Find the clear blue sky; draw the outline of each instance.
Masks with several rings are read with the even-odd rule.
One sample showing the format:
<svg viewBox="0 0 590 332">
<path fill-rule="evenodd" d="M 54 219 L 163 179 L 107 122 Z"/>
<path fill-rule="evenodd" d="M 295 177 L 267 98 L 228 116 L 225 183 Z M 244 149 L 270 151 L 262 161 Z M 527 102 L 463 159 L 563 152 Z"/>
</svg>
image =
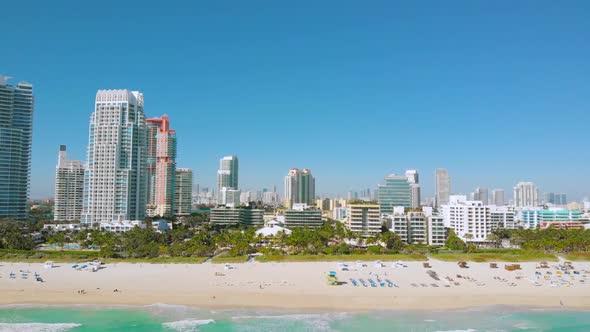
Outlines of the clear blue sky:
<svg viewBox="0 0 590 332">
<path fill-rule="evenodd" d="M 282 187 L 283 178 L 291 167 L 310 168 L 316 175 L 318 193 L 343 192 L 376 186 L 386 174 L 414 167 L 420 171 L 424 197 L 432 194 L 434 168 L 449 168 L 455 192 L 467 192 L 478 186 L 510 189 L 519 180 L 535 181 L 543 191 L 567 192 L 574 200 L 590 195 L 590 135 L 590 1 L 241 1 L 230 1 L 97 1 L 9 1 L 3 4 L 0 73 L 34 83 L 36 99 L 31 193 L 34 198 L 52 196 L 58 144 L 67 144 L 72 158 L 85 159 L 89 121 L 97 89 L 124 88 L 143 91 L 147 116 L 169 115 L 178 135 L 178 166 L 194 168 L 199 185 L 213 186 L 219 157 L 231 153 L 240 157 L 241 188 Z"/>
</svg>

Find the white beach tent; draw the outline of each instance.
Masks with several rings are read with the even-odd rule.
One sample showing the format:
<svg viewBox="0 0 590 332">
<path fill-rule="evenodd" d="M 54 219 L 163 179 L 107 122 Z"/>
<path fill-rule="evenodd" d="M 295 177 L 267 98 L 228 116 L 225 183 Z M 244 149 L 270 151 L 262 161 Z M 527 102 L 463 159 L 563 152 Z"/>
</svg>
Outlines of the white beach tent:
<svg viewBox="0 0 590 332">
<path fill-rule="evenodd" d="M 255 234 L 258 236 L 258 235 L 262 235 L 263 237 L 270 236 L 276 236 L 279 232 L 283 231 L 287 235 L 291 235 L 292 231 L 286 228 L 279 226 L 279 222 L 275 220 L 270 220 L 266 225 L 266 226 L 261 228 L 257 230 Z"/>
</svg>

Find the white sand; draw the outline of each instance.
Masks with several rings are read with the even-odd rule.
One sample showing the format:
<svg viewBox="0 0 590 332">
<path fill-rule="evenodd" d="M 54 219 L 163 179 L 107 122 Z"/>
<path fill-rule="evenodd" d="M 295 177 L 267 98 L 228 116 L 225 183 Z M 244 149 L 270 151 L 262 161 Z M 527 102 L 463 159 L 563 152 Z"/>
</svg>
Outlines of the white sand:
<svg viewBox="0 0 590 332">
<path fill-rule="evenodd" d="M 374 262 L 366 262 L 368 267 L 357 267 L 355 263 L 348 263 L 352 271 L 337 271 L 337 263 L 254 263 L 230 264 L 236 269 L 226 270 L 222 264 L 132 264 L 126 263 L 108 264 L 98 272 L 80 271 L 70 268 L 72 264 L 56 263 L 59 267 L 44 269 L 43 264 L 29 263 L 0 263 L 0 304 L 36 303 L 41 304 L 114 304 L 137 305 L 159 303 L 178 304 L 212 308 L 269 308 L 337 310 L 396 309 L 423 310 L 464 308 L 478 306 L 501 305 L 590 309 L 590 273 L 585 273 L 589 278 L 588 283 L 581 283 L 584 273 L 575 276 L 571 284 L 550 287 L 550 281 L 541 278 L 542 286 L 535 286 L 528 280 L 534 277 L 536 271 L 553 273 L 553 280 L 558 280 L 556 276 L 555 263 L 550 263 L 552 269 L 536 269 L 536 263 L 520 263 L 523 269 L 515 273 L 504 270 L 504 263 L 498 263 L 499 269 L 489 269 L 489 263 L 469 263 L 470 269 L 460 269 L 456 263 L 431 260 L 432 269 L 438 273 L 442 281 L 434 281 L 427 273 L 421 262 L 405 262 L 408 268 L 392 268 L 393 262 L 384 262 L 387 267 L 380 268 L 374 267 Z M 353 287 L 348 278 L 376 280 L 375 273 L 398 284 L 399 288 L 379 287 L 375 288 Z M 325 273 L 336 269 L 340 281 L 350 282 L 341 286 L 328 286 Z M 577 263 L 573 264 L 577 271 L 590 270 L 590 262 Z M 459 286 L 444 287 L 447 283 L 443 278 L 448 276 L 459 282 Z M 38 272 L 45 281 L 41 283 L 34 280 L 33 272 Z M 30 271 L 29 279 L 22 280 L 20 270 Z M 455 277 L 458 274 L 476 279 L 472 281 Z M 428 285 L 428 287 L 412 287 L 411 283 Z M 16 272 L 16 279 L 9 279 L 10 272 Z M 495 280 L 496 276 L 508 280 L 505 282 Z M 77 294 L 82 288 L 87 294 Z M 432 287 L 433 282 L 440 287 Z M 112 292 L 115 288 L 122 292 Z M 216 276 L 216 272 L 225 276 Z M 569 282 L 571 276 L 565 276 Z"/>
</svg>

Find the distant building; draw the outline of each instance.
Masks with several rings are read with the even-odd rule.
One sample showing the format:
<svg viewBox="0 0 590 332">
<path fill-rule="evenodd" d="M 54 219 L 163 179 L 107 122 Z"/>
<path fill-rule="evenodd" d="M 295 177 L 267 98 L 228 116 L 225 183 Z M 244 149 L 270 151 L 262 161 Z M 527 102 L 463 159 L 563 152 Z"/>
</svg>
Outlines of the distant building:
<svg viewBox="0 0 590 332">
<path fill-rule="evenodd" d="M 515 207 L 519 208 L 524 207 L 536 207 L 540 205 L 539 198 L 539 189 L 531 182 L 520 182 L 513 188 L 514 192 L 514 203 Z"/>
<path fill-rule="evenodd" d="M 316 207 L 323 211 L 330 211 L 330 199 L 320 199 L 316 200 Z"/>
<path fill-rule="evenodd" d="M 176 168 L 175 182 L 174 213 L 176 216 L 190 215 L 192 211 L 192 199 L 193 177 L 193 173 L 191 169 L 187 168 Z"/>
<path fill-rule="evenodd" d="M 210 209 L 210 219 L 211 223 L 218 225 L 235 225 L 239 224 L 248 225 L 255 225 L 259 226 L 264 224 L 264 210 L 262 209 L 233 208 L 230 207 L 221 207 L 217 208 Z"/>
<path fill-rule="evenodd" d="M 394 174 L 385 177 L 385 184 L 378 186 L 378 200 L 381 213 L 386 214 L 393 213 L 393 208 L 398 206 L 405 207 L 412 207 L 412 195 L 411 184 L 406 176 L 398 176 Z"/>
<path fill-rule="evenodd" d="M 219 205 L 227 205 L 228 203 L 237 206 L 239 205 L 239 197 L 240 193 L 238 193 L 239 189 L 238 184 L 238 158 L 235 156 L 225 156 L 220 161 L 220 167 L 217 174 L 218 202 Z M 231 201 L 227 201 L 228 197 L 232 199 Z M 235 200 L 236 193 L 238 197 Z M 229 196 L 227 192 L 231 192 Z"/>
<path fill-rule="evenodd" d="M 0 76 L 0 207 L 0 219 L 7 218 L 22 220 L 26 219 L 28 215 L 27 202 L 29 194 L 32 148 L 32 132 L 34 105 L 33 86 L 25 82 L 20 82 L 15 85 L 8 85 L 8 77 Z"/>
<path fill-rule="evenodd" d="M 349 204 L 347 214 L 347 226 L 350 231 L 357 233 L 363 236 L 373 236 L 381 232 L 381 217 L 380 205 L 374 204 Z"/>
<path fill-rule="evenodd" d="M 241 195 L 241 190 L 233 189 L 226 187 L 222 187 L 218 195 L 219 202 L 223 203 L 220 205 L 224 205 L 230 207 L 237 207 L 241 205 L 240 201 Z"/>
<path fill-rule="evenodd" d="M 503 189 L 494 189 L 492 192 L 492 204 L 497 206 L 501 206 L 505 205 L 505 193 Z"/>
<path fill-rule="evenodd" d="M 310 169 L 305 169 L 301 170 L 293 167 L 285 178 L 284 196 L 286 208 L 291 208 L 294 204 L 303 203 L 301 204 L 313 205 L 315 197 L 315 179 Z"/>
<path fill-rule="evenodd" d="M 285 219 L 285 225 L 287 228 L 298 227 L 317 227 L 322 226 L 323 222 L 321 212 L 319 209 L 310 207 L 304 204 L 294 204 L 293 208 L 285 211 L 284 213 Z"/>
<path fill-rule="evenodd" d="M 564 193 L 548 193 L 546 194 L 545 195 L 545 204 L 560 205 L 567 205 L 567 195 Z"/>
<path fill-rule="evenodd" d="M 435 172 L 435 197 L 434 204 L 436 208 L 449 203 L 449 199 L 451 191 L 451 182 L 450 177 L 446 169 L 437 169 Z"/>
<path fill-rule="evenodd" d="M 55 184 L 55 188 L 54 221 L 80 221 L 83 203 L 84 187 L 84 175 L 85 169 L 83 163 L 78 160 L 71 160 L 67 159 L 66 145 L 60 145 L 59 157 L 56 169 Z"/>
<path fill-rule="evenodd" d="M 477 201 L 481 201 L 484 205 L 488 205 L 489 203 L 488 189 L 487 188 L 483 188 L 477 187 L 474 192 L 473 195 L 473 200 Z"/>
</svg>

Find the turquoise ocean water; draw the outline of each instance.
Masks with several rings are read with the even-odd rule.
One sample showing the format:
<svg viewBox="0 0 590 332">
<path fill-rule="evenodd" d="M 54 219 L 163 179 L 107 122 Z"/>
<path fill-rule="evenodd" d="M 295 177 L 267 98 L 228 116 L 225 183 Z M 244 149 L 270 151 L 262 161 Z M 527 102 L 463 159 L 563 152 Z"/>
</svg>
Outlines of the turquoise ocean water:
<svg viewBox="0 0 590 332">
<path fill-rule="evenodd" d="M 36 306 L 21 305 L 0 307 L 0 331 L 54 332 L 61 331 L 219 331 L 410 331 L 566 331 L 590 331 L 590 312 L 585 312 L 495 307 L 456 311 L 416 312 L 386 311 L 357 313 L 272 311 L 234 310 L 225 310 L 215 311 L 181 306 L 155 305 L 138 307 L 48 306 Z"/>
</svg>

